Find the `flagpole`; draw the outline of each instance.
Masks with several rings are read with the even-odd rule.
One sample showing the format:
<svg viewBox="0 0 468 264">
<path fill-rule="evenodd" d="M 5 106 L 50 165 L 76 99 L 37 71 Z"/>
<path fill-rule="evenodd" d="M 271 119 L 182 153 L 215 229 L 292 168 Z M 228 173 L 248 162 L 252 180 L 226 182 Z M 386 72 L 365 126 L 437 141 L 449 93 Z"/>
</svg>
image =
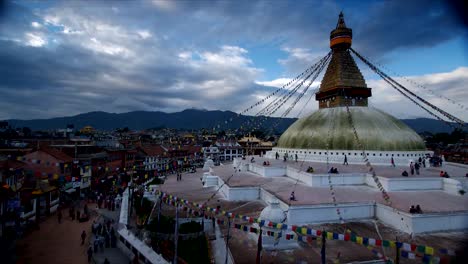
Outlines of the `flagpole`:
<svg viewBox="0 0 468 264">
<path fill-rule="evenodd" d="M 322 240 L 321 257 L 321 262 L 322 264 L 326 264 L 326 237 L 325 233 L 327 232 L 322 232 Z"/>
<path fill-rule="evenodd" d="M 261 252 L 263 247 L 262 244 L 262 231 L 261 226 L 259 230 L 259 235 L 257 245 L 257 251 L 256 264 L 260 264 L 261 262 Z"/>
<path fill-rule="evenodd" d="M 228 227 L 227 234 L 226 243 L 226 247 L 225 264 L 229 263 L 228 262 L 228 254 L 229 250 L 228 245 L 229 244 L 230 232 L 231 222 L 229 216 L 228 217 Z"/>
<path fill-rule="evenodd" d="M 173 263 L 176 264 L 177 264 L 178 256 L 178 203 L 176 203 L 176 213 L 175 230 L 175 234 L 174 238 L 175 248 L 174 259 Z"/>
</svg>

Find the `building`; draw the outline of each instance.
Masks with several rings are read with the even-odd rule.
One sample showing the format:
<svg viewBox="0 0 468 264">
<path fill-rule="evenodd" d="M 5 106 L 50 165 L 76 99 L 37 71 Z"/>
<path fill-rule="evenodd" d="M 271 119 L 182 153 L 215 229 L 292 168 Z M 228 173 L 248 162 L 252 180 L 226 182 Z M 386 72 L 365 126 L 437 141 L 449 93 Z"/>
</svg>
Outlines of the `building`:
<svg viewBox="0 0 468 264">
<path fill-rule="evenodd" d="M 243 152 L 247 155 L 263 155 L 268 151 L 272 150 L 273 146 L 272 142 L 264 141 L 263 141 L 259 139 L 254 136 L 246 136 L 237 141 L 242 147 Z"/>
<path fill-rule="evenodd" d="M 363 148 L 372 164 L 390 164 L 392 158 L 396 164 L 405 164 L 429 154 L 421 137 L 404 123 L 382 111 L 368 107 L 368 98 L 372 96 L 371 88 L 368 88 L 364 79 L 349 50 L 352 43 L 352 30 L 347 28 L 342 14 L 340 14 L 336 28 L 330 32 L 330 47 L 332 51 L 331 59 L 316 96 L 319 106 L 318 110 L 305 117 L 301 118 L 291 125 L 281 136 L 276 147 L 267 155 L 273 159 L 277 153 L 281 156 L 298 156 L 299 160 L 342 163 L 345 157 L 349 163 L 363 163 Z M 358 136 L 362 146 L 355 139 L 354 128 Z M 349 122 L 351 115 L 353 124 Z"/>
<path fill-rule="evenodd" d="M 235 141 L 233 140 L 217 140 L 214 146 L 218 149 L 218 160 L 221 161 L 232 161 L 234 158 L 243 156 L 244 151 L 241 145 Z"/>
<path fill-rule="evenodd" d="M 80 131 L 80 133 L 85 134 L 91 134 L 95 132 L 95 129 L 91 126 L 87 126 L 83 127 Z"/>
<path fill-rule="evenodd" d="M 160 145 L 145 145 L 139 148 L 140 153 L 144 156 L 143 164 L 144 168 L 144 171 L 148 172 L 152 172 L 165 170 L 169 163 L 168 149 Z"/>
</svg>

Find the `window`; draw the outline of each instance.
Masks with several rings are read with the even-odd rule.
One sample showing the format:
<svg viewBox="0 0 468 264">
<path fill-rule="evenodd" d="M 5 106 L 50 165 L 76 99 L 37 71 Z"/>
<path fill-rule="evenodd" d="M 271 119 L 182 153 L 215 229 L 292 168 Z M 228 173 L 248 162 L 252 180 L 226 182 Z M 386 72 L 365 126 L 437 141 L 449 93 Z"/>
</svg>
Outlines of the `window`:
<svg viewBox="0 0 468 264">
<path fill-rule="evenodd" d="M 321 155 L 321 152 L 319 152 L 319 155 Z"/>
<path fill-rule="evenodd" d="M 401 154 L 397 154 L 397 157 L 401 156 L 399 155 Z"/>
<path fill-rule="evenodd" d="M 375 153 L 373 153 L 373 156 L 375 156 Z"/>
</svg>

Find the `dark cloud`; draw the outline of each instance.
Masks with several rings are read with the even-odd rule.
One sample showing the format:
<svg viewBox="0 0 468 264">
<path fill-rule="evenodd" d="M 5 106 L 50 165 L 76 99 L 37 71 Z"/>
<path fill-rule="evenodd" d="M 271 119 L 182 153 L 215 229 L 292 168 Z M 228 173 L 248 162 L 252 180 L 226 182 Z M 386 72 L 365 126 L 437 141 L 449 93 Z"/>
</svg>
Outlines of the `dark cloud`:
<svg viewBox="0 0 468 264">
<path fill-rule="evenodd" d="M 250 58 L 249 49 L 264 46 L 273 46 L 287 56 L 278 60 L 288 77 L 292 72 L 296 73 L 327 53 L 329 32 L 336 23 L 338 13 L 343 7 L 336 3 L 327 1 L 175 1 L 154 3 L 150 1 L 135 2 L 119 1 L 66 1 L 29 7 L 27 3 L 16 4 L 11 2 L 3 10 L 0 27 L 0 118 L 33 118 L 69 115 L 92 111 L 123 112 L 137 110 L 152 110 L 175 111 L 193 107 L 239 111 L 274 89 L 256 83 L 263 73 Z M 344 9 L 347 22 L 354 30 L 357 49 L 365 50 L 366 54 L 380 56 L 397 49 L 436 45 L 453 38 L 463 29 L 451 18 L 447 8 L 438 2 L 385 1 L 371 3 L 365 7 L 348 4 Z"/>
<path fill-rule="evenodd" d="M 386 1 L 375 6 L 370 13 L 365 15 L 365 19 L 360 20 L 356 18 L 356 24 L 354 27 L 355 38 L 359 38 L 355 45 L 357 49 L 363 50 L 370 55 L 381 56 L 394 50 L 401 49 L 413 49 L 423 47 L 431 47 L 463 35 L 465 29 L 462 23 L 454 16 L 450 8 L 445 1 L 432 1 L 416 0 L 414 1 Z"/>
</svg>

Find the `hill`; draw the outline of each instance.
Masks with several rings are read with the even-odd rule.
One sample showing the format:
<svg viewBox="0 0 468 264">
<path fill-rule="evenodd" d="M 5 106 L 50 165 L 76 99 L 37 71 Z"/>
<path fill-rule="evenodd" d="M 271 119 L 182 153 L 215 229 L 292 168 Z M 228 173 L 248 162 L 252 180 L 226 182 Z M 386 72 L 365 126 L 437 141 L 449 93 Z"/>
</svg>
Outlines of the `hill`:
<svg viewBox="0 0 468 264">
<path fill-rule="evenodd" d="M 7 120 L 12 127 L 28 127 L 34 130 L 46 130 L 64 128 L 69 124 L 74 124 L 75 128 L 81 128 L 88 125 L 100 130 L 112 130 L 118 128 L 128 127 L 135 130 L 163 127 L 179 129 L 200 129 L 202 128 L 211 129 L 216 126 L 218 130 L 237 128 L 241 126 L 250 128 L 255 127 L 274 129 L 274 131 L 281 133 L 291 125 L 296 119 L 294 118 L 281 118 L 242 116 L 238 117 L 237 113 L 229 111 L 215 111 L 188 109 L 180 112 L 170 113 L 155 111 L 136 111 L 125 113 L 90 112 L 68 117 L 61 117 L 48 119 L 18 120 L 17 119 Z M 423 118 L 415 119 L 402 119 L 402 121 L 419 133 L 427 131 L 432 133 L 451 132 L 453 129 L 449 126 L 435 119 Z"/>
</svg>

